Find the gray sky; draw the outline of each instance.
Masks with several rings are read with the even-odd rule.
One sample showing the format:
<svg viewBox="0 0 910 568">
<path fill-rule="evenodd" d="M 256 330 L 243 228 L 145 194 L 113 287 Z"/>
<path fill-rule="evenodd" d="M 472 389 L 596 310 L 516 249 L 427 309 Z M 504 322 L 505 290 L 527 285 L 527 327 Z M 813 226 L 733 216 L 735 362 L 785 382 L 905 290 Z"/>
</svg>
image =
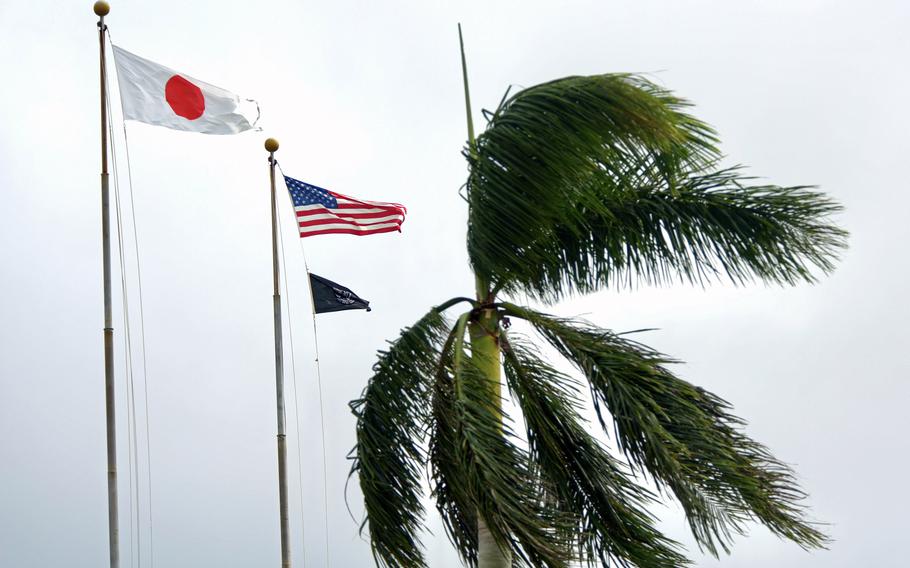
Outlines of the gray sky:
<svg viewBox="0 0 910 568">
<path fill-rule="evenodd" d="M 370 565 L 369 550 L 344 506 L 344 491 L 354 422 L 346 404 L 362 390 L 377 350 L 435 303 L 473 290 L 463 245 L 466 211 L 456 192 L 465 180 L 463 107 L 455 22 L 464 22 L 476 123 L 482 128 L 480 109 L 495 107 L 508 85 L 528 86 L 564 75 L 641 71 L 696 103 L 695 113 L 718 128 L 731 163 L 747 163 L 755 174 L 781 184 L 818 184 L 848 208 L 839 221 L 852 232 L 850 248 L 835 274 L 815 286 L 670 288 L 598 293 L 550 308 L 559 314 L 582 315 L 616 330 L 656 327 L 643 341 L 686 362 L 679 373 L 731 401 L 753 435 L 798 470 L 816 519 L 830 523 L 832 550 L 808 553 L 757 528 L 720 561 L 699 555 L 675 507 L 656 509 L 670 535 L 686 542 L 698 566 L 899 566 L 908 504 L 902 485 L 908 464 L 907 253 L 906 132 L 908 7 L 903 2 L 788 1 L 458 2 L 221 2 L 115 2 L 108 21 L 115 42 L 139 55 L 261 102 L 264 132 L 219 138 L 130 123 L 128 129 L 145 302 L 155 565 L 169 567 L 278 565 L 278 539 L 267 168 L 262 142 L 266 134 L 280 138 L 279 160 L 289 175 L 354 196 L 406 203 L 410 214 L 401 235 L 316 237 L 304 241 L 312 271 L 347 285 L 372 302 L 375 310 L 319 316 L 328 475 L 323 479 L 317 390 L 306 283 L 287 202 L 283 202 L 301 434 L 296 436 L 293 405 L 289 410 L 293 546 L 296 566 L 325 566 L 323 490 L 327 490 L 331 567 Z M 91 2 L 0 2 L 0 109 L 0 188 L 7 213 L 0 236 L 0 567 L 104 566 L 107 560 L 101 313 L 97 44 Z M 143 566 L 149 566 L 148 494 L 141 479 L 139 527 L 130 510 L 122 321 L 117 321 L 122 538 L 124 567 L 141 537 Z M 433 566 L 458 566 L 436 521 L 436 535 L 424 538 Z M 122 126 L 116 123 L 122 190 L 127 188 Z M 145 421 L 141 367 L 136 367 L 139 422 Z M 304 548 L 296 448 L 302 448 Z M 359 519 L 361 502 L 353 482 L 348 501 Z M 135 273 L 128 276 L 135 325 Z M 146 439 L 139 435 L 144 476 Z"/>
</svg>

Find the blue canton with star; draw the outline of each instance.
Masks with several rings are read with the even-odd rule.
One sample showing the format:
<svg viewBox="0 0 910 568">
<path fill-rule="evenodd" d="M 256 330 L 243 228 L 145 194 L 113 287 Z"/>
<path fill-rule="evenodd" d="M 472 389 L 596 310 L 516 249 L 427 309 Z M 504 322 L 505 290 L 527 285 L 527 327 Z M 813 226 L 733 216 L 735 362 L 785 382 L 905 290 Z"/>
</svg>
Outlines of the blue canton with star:
<svg viewBox="0 0 910 568">
<path fill-rule="evenodd" d="M 295 207 L 318 204 L 328 208 L 337 208 L 338 204 L 336 199 L 325 189 L 285 176 L 285 181 L 291 195 L 293 203 Z"/>
</svg>

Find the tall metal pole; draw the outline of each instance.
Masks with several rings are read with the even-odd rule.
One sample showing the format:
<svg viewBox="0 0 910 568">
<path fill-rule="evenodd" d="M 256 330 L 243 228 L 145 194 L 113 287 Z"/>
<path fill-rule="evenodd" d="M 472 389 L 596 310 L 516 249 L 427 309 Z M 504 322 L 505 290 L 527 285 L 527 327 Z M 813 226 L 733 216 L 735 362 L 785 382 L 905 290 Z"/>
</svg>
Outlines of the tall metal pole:
<svg viewBox="0 0 910 568">
<path fill-rule="evenodd" d="M 102 169 L 101 176 L 103 273 L 104 325 L 103 331 L 106 419 L 108 507 L 109 527 L 109 551 L 111 568 L 119 568 L 119 535 L 117 477 L 115 399 L 113 340 L 111 276 L 110 213 L 108 159 L 106 71 L 105 40 L 106 25 L 103 18 L 111 11 L 108 2 L 98 1 L 93 6 L 94 13 L 99 17 L 98 28 L 100 63 L 101 138 Z"/>
<path fill-rule="evenodd" d="M 278 431 L 277 435 L 280 513 L 281 552 L 282 568 L 291 568 L 288 503 L 287 476 L 287 449 L 286 445 L 284 391 L 281 305 L 279 283 L 279 272 L 277 207 L 275 174 L 276 162 L 274 156 L 279 147 L 278 141 L 272 137 L 265 141 L 265 148 L 269 153 L 271 197 L 271 219 L 273 274 L 273 297 L 277 409 L 277 419 Z"/>
</svg>

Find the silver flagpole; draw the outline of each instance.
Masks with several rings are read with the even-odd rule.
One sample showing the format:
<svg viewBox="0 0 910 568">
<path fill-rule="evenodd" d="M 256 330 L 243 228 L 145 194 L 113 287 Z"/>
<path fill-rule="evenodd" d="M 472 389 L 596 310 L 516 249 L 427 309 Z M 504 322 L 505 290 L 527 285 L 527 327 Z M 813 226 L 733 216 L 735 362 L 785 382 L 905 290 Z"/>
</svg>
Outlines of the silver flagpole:
<svg viewBox="0 0 910 568">
<path fill-rule="evenodd" d="M 288 503 L 287 476 L 287 451 L 286 444 L 284 391 L 281 305 L 279 283 L 279 271 L 276 185 L 275 174 L 276 162 L 274 155 L 280 146 L 275 138 L 268 138 L 265 142 L 265 148 L 269 153 L 271 197 L 271 217 L 273 276 L 273 297 L 277 409 L 277 417 L 278 431 L 277 435 L 279 483 L 281 552 L 282 568 L 291 568 Z"/>
<path fill-rule="evenodd" d="M 102 165 L 101 178 L 102 224 L 104 321 L 103 335 L 106 414 L 107 470 L 109 533 L 109 551 L 111 568 L 119 568 L 119 546 L 117 474 L 115 400 L 111 277 L 110 213 L 108 159 L 107 114 L 105 36 L 106 26 L 103 19 L 110 11 L 109 3 L 98 0 L 93 7 L 94 13 L 99 17 L 98 28 L 100 63 L 101 137 L 101 149 Z"/>
</svg>

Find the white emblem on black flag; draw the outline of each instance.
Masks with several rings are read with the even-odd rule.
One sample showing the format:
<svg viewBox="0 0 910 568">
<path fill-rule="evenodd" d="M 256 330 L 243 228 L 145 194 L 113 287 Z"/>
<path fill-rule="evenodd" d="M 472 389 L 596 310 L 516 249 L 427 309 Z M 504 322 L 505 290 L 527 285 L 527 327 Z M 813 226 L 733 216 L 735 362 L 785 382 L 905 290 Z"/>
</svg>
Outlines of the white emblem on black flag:
<svg viewBox="0 0 910 568">
<path fill-rule="evenodd" d="M 320 276 L 310 273 L 310 282 L 315 314 L 356 309 L 364 309 L 370 312 L 369 302 L 357 296 L 354 292 L 347 288 Z"/>
</svg>

